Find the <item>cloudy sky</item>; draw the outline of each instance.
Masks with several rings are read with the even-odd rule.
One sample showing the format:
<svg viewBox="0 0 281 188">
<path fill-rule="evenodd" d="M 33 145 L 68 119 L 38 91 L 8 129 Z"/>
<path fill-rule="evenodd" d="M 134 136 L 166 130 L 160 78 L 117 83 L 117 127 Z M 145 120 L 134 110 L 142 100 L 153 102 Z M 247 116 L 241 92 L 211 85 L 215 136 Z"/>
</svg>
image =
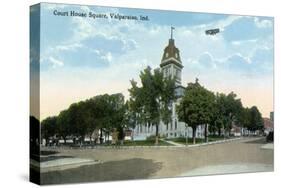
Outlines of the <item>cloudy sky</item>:
<svg viewBox="0 0 281 188">
<path fill-rule="evenodd" d="M 134 79 L 138 81 L 139 72 L 148 65 L 155 69 L 159 66 L 164 48 L 168 43 L 171 26 L 175 27 L 174 36 L 176 45 L 179 49 L 183 65 L 182 83 L 185 87 L 188 82 L 193 82 L 197 76 L 201 84 L 212 91 L 228 93 L 234 91 L 241 99 L 244 106 L 258 106 L 263 116 L 268 117 L 273 108 L 273 51 L 273 18 L 265 17 L 194 13 L 183 12 L 116 8 L 70 5 L 42 4 L 41 11 L 40 78 L 40 97 L 41 109 L 40 113 L 41 119 L 51 115 L 56 115 L 62 110 L 68 107 L 71 103 L 86 99 L 99 94 L 121 92 L 128 98 L 129 79 Z M 63 12 L 68 11 L 101 13 L 109 15 L 111 13 L 136 16 L 143 15 L 149 17 L 149 21 L 131 20 L 99 19 L 65 16 L 57 16 L 53 14 L 54 10 Z M 205 29 L 219 28 L 221 32 L 214 36 L 205 35 Z"/>
</svg>

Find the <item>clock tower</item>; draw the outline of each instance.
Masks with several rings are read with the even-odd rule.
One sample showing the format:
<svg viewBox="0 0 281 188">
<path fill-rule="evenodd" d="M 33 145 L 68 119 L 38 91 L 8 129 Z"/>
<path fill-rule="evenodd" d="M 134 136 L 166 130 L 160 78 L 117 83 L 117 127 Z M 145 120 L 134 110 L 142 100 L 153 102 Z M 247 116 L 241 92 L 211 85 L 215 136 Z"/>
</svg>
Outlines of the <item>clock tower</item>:
<svg viewBox="0 0 281 188">
<path fill-rule="evenodd" d="M 160 65 L 162 72 L 163 70 L 164 77 L 168 77 L 175 78 L 176 84 L 178 86 L 182 85 L 181 84 L 181 74 L 183 66 L 181 60 L 179 50 L 175 45 L 175 42 L 173 38 L 173 32 L 174 28 L 172 26 L 171 28 L 171 37 L 169 40 L 168 46 L 165 47 L 164 51 Z"/>
</svg>

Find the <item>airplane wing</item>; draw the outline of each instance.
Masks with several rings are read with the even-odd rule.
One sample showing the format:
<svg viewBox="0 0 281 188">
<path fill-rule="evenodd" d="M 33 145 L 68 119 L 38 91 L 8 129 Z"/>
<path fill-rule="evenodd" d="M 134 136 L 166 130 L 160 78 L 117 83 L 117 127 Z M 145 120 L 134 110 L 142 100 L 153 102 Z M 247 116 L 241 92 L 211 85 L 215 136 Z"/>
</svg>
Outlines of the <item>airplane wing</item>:
<svg viewBox="0 0 281 188">
<path fill-rule="evenodd" d="M 211 30 L 207 30 L 205 31 L 206 35 L 214 35 L 220 32 L 220 30 L 218 29 L 209 29 Z"/>
</svg>

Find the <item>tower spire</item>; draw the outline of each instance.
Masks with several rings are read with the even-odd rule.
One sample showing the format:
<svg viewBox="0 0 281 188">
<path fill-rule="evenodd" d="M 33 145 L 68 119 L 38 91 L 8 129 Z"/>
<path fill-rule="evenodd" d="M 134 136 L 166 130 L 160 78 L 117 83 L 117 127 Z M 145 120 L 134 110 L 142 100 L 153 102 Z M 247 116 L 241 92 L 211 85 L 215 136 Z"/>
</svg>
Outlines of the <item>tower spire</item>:
<svg viewBox="0 0 281 188">
<path fill-rule="evenodd" d="M 175 28 L 171 26 L 171 39 L 173 39 L 173 31 Z"/>
</svg>

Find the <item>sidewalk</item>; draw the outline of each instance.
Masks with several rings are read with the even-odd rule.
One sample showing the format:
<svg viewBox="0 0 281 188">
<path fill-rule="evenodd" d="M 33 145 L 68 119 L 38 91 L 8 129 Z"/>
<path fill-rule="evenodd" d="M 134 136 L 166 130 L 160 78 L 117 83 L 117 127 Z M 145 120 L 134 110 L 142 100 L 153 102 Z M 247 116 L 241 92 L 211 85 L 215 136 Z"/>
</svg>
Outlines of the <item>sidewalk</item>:
<svg viewBox="0 0 281 188">
<path fill-rule="evenodd" d="M 83 165 L 90 165 L 100 163 L 100 161 L 95 160 L 91 159 L 73 158 L 61 158 L 63 159 L 49 160 L 51 161 L 40 162 L 40 163 L 34 160 L 31 160 L 31 165 L 37 168 L 40 166 L 40 171 L 41 173 L 44 172 L 54 171 L 70 169 L 71 168 L 75 168 L 79 167 Z"/>
<path fill-rule="evenodd" d="M 165 140 L 163 139 L 159 139 L 162 141 L 170 144 L 176 147 L 186 147 L 186 145 L 182 144 L 172 141 Z"/>
<path fill-rule="evenodd" d="M 234 141 L 241 139 L 243 137 L 239 137 L 239 138 L 228 139 L 215 141 L 205 143 L 195 144 L 189 144 L 187 145 L 178 143 L 173 141 L 161 139 L 161 140 L 170 144 L 174 146 L 170 146 L 173 147 L 196 147 L 209 145 L 213 144 L 217 144 L 222 143 Z"/>
<path fill-rule="evenodd" d="M 213 165 L 205 166 L 193 169 L 179 175 L 180 176 L 196 176 L 222 174 L 242 173 L 259 172 L 269 172 L 274 170 L 272 169 L 274 169 L 272 164 L 268 164 L 250 163 L 239 163 L 235 164 L 231 164 Z"/>
<path fill-rule="evenodd" d="M 274 150 L 274 144 L 273 143 L 269 143 L 267 144 L 266 144 L 262 146 L 261 145 L 261 149 L 269 149 Z"/>
</svg>

